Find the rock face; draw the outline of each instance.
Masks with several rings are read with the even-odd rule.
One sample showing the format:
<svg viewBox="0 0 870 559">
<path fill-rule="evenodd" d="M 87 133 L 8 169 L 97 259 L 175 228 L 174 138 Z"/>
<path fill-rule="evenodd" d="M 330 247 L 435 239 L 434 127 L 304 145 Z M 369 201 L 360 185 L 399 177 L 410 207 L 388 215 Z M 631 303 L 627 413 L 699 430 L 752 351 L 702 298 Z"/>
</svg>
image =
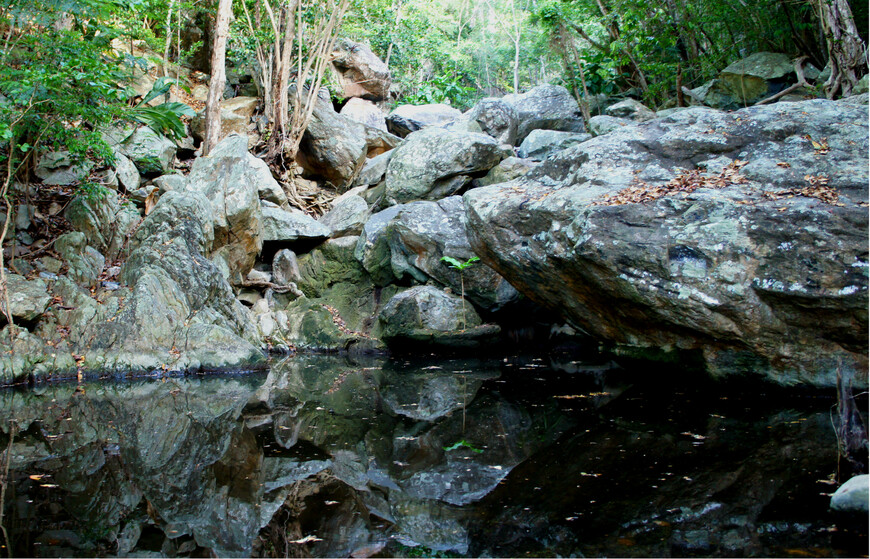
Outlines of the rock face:
<svg viewBox="0 0 870 559">
<path fill-rule="evenodd" d="M 481 258 L 527 296 L 564 315 L 572 324 L 633 354 L 693 354 L 714 374 L 750 373 L 766 375 L 780 382 L 833 386 L 838 367 L 856 372 L 856 384 L 867 385 L 868 226 L 866 208 L 857 204 L 867 200 L 867 108 L 822 100 L 750 108 L 730 114 L 706 109 L 693 109 L 610 133 L 559 153 L 524 178 L 508 184 L 473 189 L 465 195 L 471 246 Z M 656 188 L 673 191 L 671 196 L 640 198 Z M 707 181 L 683 169 L 708 168 Z M 806 137 L 827 139 L 827 147 L 817 149 Z M 684 187 L 694 180 L 701 188 Z"/>
<path fill-rule="evenodd" d="M 469 118 L 477 123 L 483 132 L 491 136 L 500 142 L 515 145 L 517 137 L 518 116 L 512 105 L 501 99 L 495 98 L 485 98 L 477 103 L 468 114 Z"/>
<path fill-rule="evenodd" d="M 65 215 L 73 227 L 85 235 L 87 243 L 111 259 L 115 258 L 121 253 L 141 220 L 138 212 L 134 209 L 122 204 L 116 192 L 104 190 L 100 196 L 90 197 L 82 195 L 75 197 L 68 206 Z"/>
<path fill-rule="evenodd" d="M 392 111 L 387 118 L 387 124 L 389 132 L 403 138 L 412 132 L 419 130 L 428 126 L 442 126 L 461 118 L 462 113 L 457 109 L 445 104 L 427 104 L 425 105 L 401 105 Z"/>
<path fill-rule="evenodd" d="M 589 134 L 583 133 L 562 132 L 549 130 L 533 130 L 522 143 L 517 151 L 517 155 L 521 158 L 539 161 L 545 159 L 552 154 L 583 142 L 593 137 Z"/>
<path fill-rule="evenodd" d="M 215 239 L 213 250 L 219 254 L 232 278 L 238 280 L 245 277 L 252 268 L 263 242 L 259 193 L 261 182 L 275 182 L 265 163 L 247 152 L 247 137 L 233 134 L 218 143 L 208 156 L 199 158 L 194 162 L 186 186 L 187 191 L 200 194 L 209 202 Z"/>
<path fill-rule="evenodd" d="M 387 65 L 377 57 L 367 45 L 346 39 L 341 39 L 336 44 L 335 49 L 332 54 L 331 64 L 337 75 L 339 83 L 346 98 L 360 98 L 378 101 L 388 99 L 391 82 L 391 77 Z"/>
<path fill-rule="evenodd" d="M 384 113 L 372 102 L 368 100 L 359 98 L 352 98 L 344 105 L 339 113 L 342 116 L 370 127 L 387 132 L 386 117 Z"/>
<path fill-rule="evenodd" d="M 794 66 L 792 60 L 786 54 L 766 52 L 757 52 L 746 58 L 731 64 L 720 73 L 718 80 L 719 88 L 726 92 L 740 105 L 752 104 L 778 92 L 785 88 L 789 82 L 788 77 L 794 74 Z"/>
<path fill-rule="evenodd" d="M 301 143 L 297 160 L 305 170 L 314 175 L 319 176 L 341 189 L 347 189 L 353 182 L 365 163 L 368 150 L 366 138 L 366 128 L 361 124 L 336 113 L 330 102 L 319 99 Z"/>
<path fill-rule="evenodd" d="M 517 141 L 522 142 L 531 131 L 537 129 L 542 129 L 575 132 L 585 132 L 582 116 L 577 103 L 565 87 L 545 84 L 532 89 L 524 94 L 511 94 L 504 97 L 503 101 L 509 103 L 515 110 L 518 118 Z"/>
<path fill-rule="evenodd" d="M 386 195 L 388 202 L 393 204 L 422 199 L 436 200 L 455 193 L 471 180 L 470 174 L 488 171 L 509 155 L 494 138 L 482 134 L 455 132 L 433 127 L 413 133 L 394 151 L 386 171 Z"/>
<path fill-rule="evenodd" d="M 498 326 L 482 326 L 480 318 L 472 306 L 458 297 L 447 294 L 431 286 L 416 286 L 393 297 L 382 310 L 379 319 L 383 328 L 383 338 L 389 342 L 403 341 L 410 342 L 423 342 L 451 346 L 475 345 L 481 337 L 491 337 L 498 333 Z"/>
</svg>

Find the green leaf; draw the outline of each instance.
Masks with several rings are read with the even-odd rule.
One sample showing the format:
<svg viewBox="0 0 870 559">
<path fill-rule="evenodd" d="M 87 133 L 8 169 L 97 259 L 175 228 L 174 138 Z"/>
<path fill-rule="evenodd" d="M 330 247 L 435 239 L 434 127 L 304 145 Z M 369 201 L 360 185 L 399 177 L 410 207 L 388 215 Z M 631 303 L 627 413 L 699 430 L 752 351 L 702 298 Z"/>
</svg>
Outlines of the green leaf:
<svg viewBox="0 0 870 559">
<path fill-rule="evenodd" d="M 452 445 L 443 447 L 444 451 L 451 451 L 456 450 L 462 447 L 466 447 L 473 452 L 478 453 L 483 453 L 483 450 L 475 447 L 471 444 L 464 440 L 461 440 L 456 443 Z"/>
<path fill-rule="evenodd" d="M 151 91 L 147 94 L 137 106 L 138 107 L 143 105 L 156 98 L 166 94 L 169 92 L 175 80 L 172 78 L 164 76 L 157 79 L 152 87 Z"/>
<path fill-rule="evenodd" d="M 456 259 L 448 256 L 444 256 L 439 260 L 446 262 L 453 267 L 459 269 L 461 269 L 462 265 L 462 263 Z"/>
</svg>

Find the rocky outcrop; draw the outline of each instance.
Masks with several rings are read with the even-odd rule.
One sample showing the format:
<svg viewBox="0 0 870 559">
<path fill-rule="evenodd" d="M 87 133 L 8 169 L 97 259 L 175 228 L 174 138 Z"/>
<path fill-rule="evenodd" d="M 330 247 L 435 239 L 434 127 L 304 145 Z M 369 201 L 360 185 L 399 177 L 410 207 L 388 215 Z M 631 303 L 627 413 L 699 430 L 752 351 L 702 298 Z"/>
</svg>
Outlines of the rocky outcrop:
<svg viewBox="0 0 870 559">
<path fill-rule="evenodd" d="M 387 125 L 389 132 L 403 138 L 411 133 L 429 126 L 441 126 L 462 118 L 462 113 L 457 109 L 445 104 L 427 104 L 425 105 L 399 105 L 387 116 Z"/>
<path fill-rule="evenodd" d="M 545 159 L 550 155 L 557 152 L 590 139 L 592 135 L 584 133 L 563 132 L 548 130 L 532 130 L 519 147 L 517 152 L 518 157 L 538 161 Z"/>
<path fill-rule="evenodd" d="M 342 39 L 337 42 L 331 57 L 331 65 L 336 74 L 345 98 L 361 98 L 376 101 L 386 100 L 389 95 L 391 80 L 389 69 L 385 63 L 378 58 L 366 44 L 356 42 L 346 39 Z"/>
<path fill-rule="evenodd" d="M 87 239 L 87 243 L 111 259 L 117 258 L 125 248 L 141 220 L 139 213 L 134 209 L 122 203 L 117 193 L 103 189 L 95 196 L 79 195 L 72 199 L 65 212 L 65 216 L 75 230 L 82 232 Z"/>
<path fill-rule="evenodd" d="M 503 101 L 509 104 L 515 109 L 518 121 L 517 135 L 516 142 L 522 142 L 532 130 L 541 129 L 574 132 L 585 132 L 580 107 L 565 87 L 545 84 L 522 94 L 512 94 L 504 96 Z"/>
<path fill-rule="evenodd" d="M 855 372 L 861 385 L 867 385 L 867 108 L 828 101 L 808 101 L 747 109 L 731 114 L 705 109 L 688 110 L 602 136 L 559 153 L 521 180 L 472 190 L 465 195 L 471 247 L 487 263 L 527 296 L 563 315 L 575 326 L 634 355 L 693 354 L 713 374 L 756 373 L 783 382 L 833 386 L 838 368 Z"/>
<path fill-rule="evenodd" d="M 490 136 L 472 133 L 455 132 L 433 127 L 413 133 L 394 151 L 386 170 L 386 198 L 389 203 L 394 204 L 423 199 L 435 200 L 449 196 L 458 191 L 472 179 L 470 175 L 487 171 L 511 154 Z"/>
</svg>

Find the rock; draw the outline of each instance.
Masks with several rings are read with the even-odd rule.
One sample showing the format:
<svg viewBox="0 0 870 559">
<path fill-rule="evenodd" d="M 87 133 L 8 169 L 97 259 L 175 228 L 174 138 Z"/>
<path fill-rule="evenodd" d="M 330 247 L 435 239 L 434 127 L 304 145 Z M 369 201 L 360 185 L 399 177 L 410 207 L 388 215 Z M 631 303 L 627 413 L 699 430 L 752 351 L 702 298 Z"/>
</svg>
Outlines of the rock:
<svg viewBox="0 0 870 559">
<path fill-rule="evenodd" d="M 39 279 L 29 280 L 19 275 L 6 273 L 7 292 L 9 299 L 9 311 L 14 321 L 32 322 L 41 316 L 46 310 L 51 300 L 51 296 L 47 292 L 47 286 L 45 282 Z M 6 320 L 5 314 L 7 310 L 5 297 L 0 297 L 0 318 L 5 324 Z"/>
<path fill-rule="evenodd" d="M 331 58 L 331 65 L 337 76 L 340 85 L 346 98 L 361 98 L 376 101 L 386 100 L 389 95 L 391 80 L 389 69 L 385 63 L 378 58 L 366 44 L 356 42 L 346 39 L 342 39 L 337 42 Z"/>
<path fill-rule="evenodd" d="M 289 249 L 281 249 L 275 254 L 272 266 L 274 283 L 282 286 L 297 282 L 301 278 L 297 258 L 294 252 Z"/>
<path fill-rule="evenodd" d="M 735 101 L 720 85 L 718 80 L 713 79 L 698 87 L 690 90 L 692 94 L 691 99 L 693 103 L 699 101 L 707 106 L 718 109 L 729 109 L 740 108 Z"/>
<path fill-rule="evenodd" d="M 355 183 L 358 186 L 366 186 L 375 185 L 382 181 L 385 177 L 388 165 L 393 155 L 393 150 L 382 154 L 367 160 Z"/>
<path fill-rule="evenodd" d="M 365 200 L 356 194 L 351 196 L 343 196 L 336 200 L 331 210 L 319 219 L 320 223 L 331 229 L 331 237 L 340 237 L 350 235 L 359 235 L 366 221 L 371 213 Z"/>
<path fill-rule="evenodd" d="M 133 162 L 117 149 L 114 154 L 115 158 L 115 170 L 118 182 L 123 188 L 129 192 L 133 191 L 139 188 L 141 179 L 139 172 Z"/>
<path fill-rule="evenodd" d="M 851 93 L 852 96 L 861 95 L 870 92 L 870 81 L 867 79 L 870 78 L 870 75 L 866 74 L 857 82 Z"/>
<path fill-rule="evenodd" d="M 398 146 L 403 141 L 399 137 L 379 129 L 364 125 L 364 129 L 367 148 L 366 158 L 372 158 L 382 154 L 388 152 Z"/>
<path fill-rule="evenodd" d="M 308 173 L 322 178 L 331 183 L 337 188 L 345 190 L 350 187 L 365 163 L 368 152 L 368 144 L 366 140 L 366 129 L 364 125 L 336 113 L 328 100 L 318 100 L 309 124 L 304 134 L 296 160 Z"/>
<path fill-rule="evenodd" d="M 351 120 L 382 131 L 387 133 L 386 117 L 384 113 L 371 101 L 359 98 L 352 98 L 344 105 L 339 113 L 342 116 Z"/>
<path fill-rule="evenodd" d="M 855 476 L 850 479 L 837 489 L 833 495 L 830 502 L 830 508 L 835 511 L 862 514 L 866 515 L 868 512 L 868 500 L 870 500 L 870 492 L 868 492 L 868 483 L 870 483 L 870 476 L 864 474 Z"/>
<path fill-rule="evenodd" d="M 468 113 L 470 119 L 477 122 L 483 132 L 491 136 L 501 143 L 515 145 L 517 140 L 518 116 L 513 106 L 501 99 L 493 98 L 485 98 L 478 102 Z"/>
<path fill-rule="evenodd" d="M 156 187 L 157 185 L 159 195 L 162 195 L 170 191 L 181 191 L 185 190 L 187 182 L 187 177 L 183 175 L 168 174 L 155 178 L 152 182 Z"/>
<path fill-rule="evenodd" d="M 105 266 L 105 258 L 100 252 L 87 244 L 87 240 L 84 234 L 79 232 L 71 232 L 58 237 L 54 245 L 56 250 L 67 263 L 69 267 L 68 275 L 73 281 L 82 286 L 89 287 L 96 285 L 98 278 Z"/>
<path fill-rule="evenodd" d="M 539 130 L 532 130 L 517 150 L 517 154 L 520 158 L 540 161 L 547 158 L 549 155 L 585 141 L 593 137 L 586 133 L 579 133 L 565 132 L 537 129 Z"/>
<path fill-rule="evenodd" d="M 4 351 L 0 352 L 0 381 L 7 385 L 29 374 L 38 374 L 44 371 L 49 371 L 54 365 L 59 367 L 76 365 L 71 357 L 62 355 L 53 358 L 47 354 L 44 342 L 37 336 L 18 326 L 7 325 L 0 332 L 0 339 L 3 343 Z"/>
<path fill-rule="evenodd" d="M 510 181 L 523 176 L 536 167 L 537 163 L 527 159 L 523 159 L 515 157 L 508 157 L 502 161 L 488 172 L 486 176 L 478 180 L 480 186 L 485 186 Z"/>
<path fill-rule="evenodd" d="M 204 102 L 207 101 L 209 90 L 208 86 L 204 84 L 199 84 L 192 88 L 191 97 L 196 101 Z"/>
<path fill-rule="evenodd" d="M 628 125 L 632 124 L 631 120 L 605 115 L 598 115 L 590 118 L 589 123 L 589 130 L 593 136 L 600 136 L 621 128 Z"/>
<path fill-rule="evenodd" d="M 152 199 L 159 194 L 159 188 L 153 184 L 149 184 L 128 193 L 128 199 L 138 208 L 144 210 L 146 206 L 146 201 L 150 196 Z"/>
<path fill-rule="evenodd" d="M 727 94 L 733 99 L 737 106 L 751 105 L 784 89 L 791 83 L 795 81 L 794 70 L 794 65 L 790 57 L 784 54 L 767 52 L 757 52 L 724 68 L 718 77 L 717 86 L 722 92 Z"/>
<path fill-rule="evenodd" d="M 389 132 L 403 138 L 412 132 L 431 126 L 441 126 L 461 118 L 462 113 L 457 109 L 445 104 L 428 104 L 424 105 L 401 105 L 395 108 L 387 117 L 387 125 Z"/>
<path fill-rule="evenodd" d="M 517 291 L 489 267 L 481 263 L 473 265 L 461 274 L 440 259 L 448 256 L 464 262 L 475 255 L 469 245 L 466 230 L 465 209 L 460 196 L 454 196 L 435 202 L 415 202 L 399 206 L 400 210 L 387 226 L 388 241 L 390 249 L 390 262 L 394 276 L 400 279 L 406 274 L 422 284 L 432 279 L 442 285 L 451 287 L 453 293 L 460 294 L 464 283 L 465 296 L 483 309 L 495 311 L 519 297 Z"/>
<path fill-rule="evenodd" d="M 834 386 L 838 368 L 855 371 L 860 385 L 867 386 L 867 228 L 866 209 L 856 203 L 867 199 L 867 108 L 829 101 L 817 100 L 755 107 L 731 113 L 695 108 L 596 138 L 551 157 L 523 179 L 505 184 L 472 189 L 465 196 L 470 244 L 475 253 L 528 297 L 567 318 L 570 323 L 630 354 L 694 354 L 712 374 L 762 374 L 778 382 Z M 668 196 L 645 202 L 631 202 L 625 189 L 664 185 L 689 169 L 704 165 L 715 179 L 691 194 Z M 840 206 L 792 193 L 808 186 L 815 176 L 827 176 Z M 822 156 L 804 136 L 827 139 L 830 151 Z M 743 162 L 724 170 L 721 164 L 733 158 Z"/>
<path fill-rule="evenodd" d="M 361 232 L 354 254 L 355 258 L 361 263 L 363 267 L 370 275 L 372 280 L 376 286 L 383 287 L 395 280 L 391 265 L 391 253 L 386 228 L 392 219 L 397 215 L 401 208 L 400 206 L 393 206 L 372 215 L 365 224 Z"/>
<path fill-rule="evenodd" d="M 75 230 L 82 232 L 87 239 L 87 243 L 112 260 L 121 254 L 129 240 L 135 231 L 141 220 L 139 213 L 133 208 L 121 203 L 117 193 L 109 190 L 103 190 L 97 195 L 93 196 L 79 195 L 72 199 L 65 212 L 65 216 Z"/>
<path fill-rule="evenodd" d="M 504 96 L 503 101 L 508 103 L 515 109 L 518 119 L 517 142 L 522 142 L 531 131 L 537 129 L 542 129 L 572 132 L 586 132 L 579 106 L 576 101 L 564 87 L 547 84 L 543 84 L 523 94 L 512 94 Z"/>
<path fill-rule="evenodd" d="M 625 118 L 635 122 L 644 122 L 656 118 L 656 113 L 641 103 L 634 99 L 629 98 L 610 106 L 605 109 L 605 114 L 612 117 Z"/>
<path fill-rule="evenodd" d="M 396 295 L 385 305 L 378 317 L 383 330 L 382 337 L 388 344 L 417 342 L 454 347 L 474 347 L 497 336 L 500 330 L 496 325 L 482 325 L 481 320 L 471 305 L 458 297 L 447 294 L 431 286 L 416 286 Z"/>
<path fill-rule="evenodd" d="M 249 136 L 248 128 L 256 108 L 261 101 L 256 97 L 233 97 L 233 98 L 221 100 L 221 130 L 219 141 L 234 133 L 248 138 L 249 148 L 254 138 Z M 191 121 L 191 132 L 195 139 L 202 141 L 205 136 L 205 109 L 202 109 Z"/>
<path fill-rule="evenodd" d="M 366 272 L 360 263 L 353 255 L 359 238 L 351 236 L 329 240 L 307 254 L 298 259 L 298 275 L 297 284 L 300 290 L 309 298 L 315 298 L 322 297 L 327 289 L 338 283 L 364 284 L 369 282 Z"/>
<path fill-rule="evenodd" d="M 37 209 L 35 206 L 28 204 L 20 204 L 15 207 L 14 218 L 15 228 L 20 231 L 24 231 L 30 228 L 37 213 Z"/>
<path fill-rule="evenodd" d="M 259 198 L 260 184 L 265 181 L 274 181 L 264 163 L 247 152 L 247 138 L 234 133 L 218 143 L 208 156 L 196 159 L 188 176 L 186 191 L 200 194 L 210 203 L 214 241 L 213 249 L 225 263 L 233 281 L 239 281 L 247 275 L 262 247 L 263 237 L 262 215 Z"/>
<path fill-rule="evenodd" d="M 847 98 L 841 100 L 841 102 L 849 104 L 862 105 L 868 105 L 868 102 L 870 102 L 870 96 L 868 96 L 868 93 L 863 93 L 858 95 L 854 95 Z"/>
<path fill-rule="evenodd" d="M 148 177 L 164 174 L 168 171 L 174 160 L 177 149 L 175 143 L 147 127 L 143 126 L 139 128 L 120 145 L 120 149 L 135 165 L 141 174 Z"/>
<path fill-rule="evenodd" d="M 470 174 L 488 171 L 509 154 L 495 139 L 483 134 L 453 132 L 438 128 L 429 128 L 411 134 L 394 152 L 386 171 L 386 197 L 388 202 L 393 204 L 422 199 L 436 200 L 450 195 L 458 191 L 471 179 Z"/>
<path fill-rule="evenodd" d="M 50 185 L 68 185 L 77 184 L 86 178 L 93 167 L 93 163 L 88 160 L 76 163 L 71 160 L 69 152 L 65 151 L 50 152 L 40 157 L 37 165 L 34 169 L 34 174 L 42 180 L 43 184 Z"/>
<path fill-rule="evenodd" d="M 265 204 L 261 207 L 263 230 L 263 241 L 292 242 L 306 240 L 323 240 L 329 237 L 331 232 L 328 227 L 294 208 L 289 211 Z"/>
</svg>

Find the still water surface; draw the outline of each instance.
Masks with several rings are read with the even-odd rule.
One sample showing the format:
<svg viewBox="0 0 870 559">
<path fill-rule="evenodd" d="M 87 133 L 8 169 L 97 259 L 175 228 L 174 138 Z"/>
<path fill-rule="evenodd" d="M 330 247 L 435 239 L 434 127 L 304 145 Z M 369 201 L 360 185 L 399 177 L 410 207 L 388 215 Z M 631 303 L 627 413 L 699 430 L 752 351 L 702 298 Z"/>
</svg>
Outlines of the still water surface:
<svg viewBox="0 0 870 559">
<path fill-rule="evenodd" d="M 0 393 L 0 425 L 6 434 L 0 441 L 12 454 L 2 522 L 13 543 L 13 556 L 290 556 L 294 557 L 447 556 L 866 556 L 867 538 L 839 524 L 826 510 L 838 461 L 830 414 L 834 395 L 680 378 L 669 371 L 624 370 L 605 360 L 520 357 L 485 360 L 392 360 L 300 355 L 274 364 L 269 374 L 151 379 L 112 383 L 60 384 Z"/>
</svg>

